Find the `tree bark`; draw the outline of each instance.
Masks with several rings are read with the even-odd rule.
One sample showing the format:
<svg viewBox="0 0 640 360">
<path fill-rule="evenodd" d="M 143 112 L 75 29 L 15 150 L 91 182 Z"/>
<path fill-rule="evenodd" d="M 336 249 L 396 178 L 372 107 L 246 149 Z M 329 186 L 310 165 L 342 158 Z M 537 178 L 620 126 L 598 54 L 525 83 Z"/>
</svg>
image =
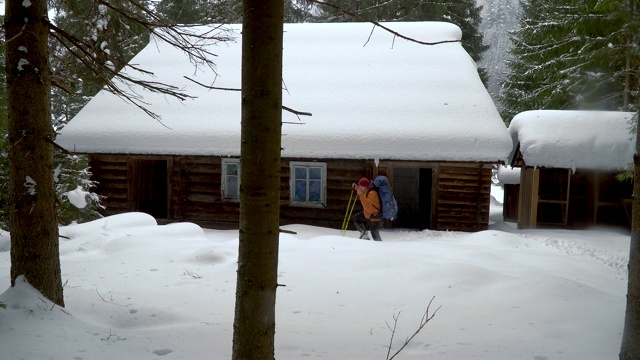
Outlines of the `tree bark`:
<svg viewBox="0 0 640 360">
<path fill-rule="evenodd" d="M 636 130 L 636 149 L 634 157 L 634 181 L 633 196 L 632 219 L 632 228 L 629 257 L 628 272 L 628 282 L 627 299 L 624 328 L 621 349 L 619 356 L 620 360 L 640 359 L 640 245 L 640 148 L 640 141 Z M 636 115 L 636 129 L 640 129 L 640 116 Z"/>
<path fill-rule="evenodd" d="M 239 250 L 232 358 L 236 360 L 260 359 L 265 360 L 274 359 L 275 317 L 279 235 L 280 174 L 281 158 L 283 14 L 283 0 L 249 0 L 243 2 L 242 79 L 241 166 Z"/>
<path fill-rule="evenodd" d="M 12 287 L 18 276 L 24 275 L 27 281 L 49 299 L 60 306 L 64 306 L 58 243 L 58 229 L 55 212 L 55 195 L 53 181 L 53 134 L 50 117 L 50 70 L 49 66 L 47 4 L 46 0 L 7 0 L 5 10 L 6 46 L 6 70 L 8 101 L 10 180 L 11 278 Z"/>
</svg>

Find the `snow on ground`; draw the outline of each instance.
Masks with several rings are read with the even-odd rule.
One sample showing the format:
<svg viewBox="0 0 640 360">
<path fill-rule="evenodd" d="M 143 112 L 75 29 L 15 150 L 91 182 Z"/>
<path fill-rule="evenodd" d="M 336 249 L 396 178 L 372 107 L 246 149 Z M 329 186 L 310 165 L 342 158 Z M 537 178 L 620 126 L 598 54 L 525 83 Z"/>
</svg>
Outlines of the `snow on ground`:
<svg viewBox="0 0 640 360">
<path fill-rule="evenodd" d="M 545 360 L 568 359 L 617 359 L 624 319 L 629 233 L 617 229 L 599 228 L 588 230 L 517 230 L 515 224 L 500 221 L 501 204 L 494 199 L 490 230 L 476 233 L 394 230 L 382 231 L 383 242 L 359 240 L 354 232 L 299 225 L 285 226 L 298 234 L 281 234 L 279 282 L 287 286 L 279 288 L 277 302 L 276 359 L 385 359 L 395 315 L 398 319 L 394 350 L 415 331 L 431 299 L 430 315 L 439 308 L 433 319 L 396 359 L 524 359 Z M 21 279 L 10 289 L 9 234 L 0 232 L 0 309 L 0 347 L 3 359 L 230 359 L 231 351 L 238 231 L 209 230 L 187 223 L 160 226 L 146 214 L 132 213 L 60 228 L 63 238 L 60 244 L 66 308 L 55 307 Z"/>
</svg>

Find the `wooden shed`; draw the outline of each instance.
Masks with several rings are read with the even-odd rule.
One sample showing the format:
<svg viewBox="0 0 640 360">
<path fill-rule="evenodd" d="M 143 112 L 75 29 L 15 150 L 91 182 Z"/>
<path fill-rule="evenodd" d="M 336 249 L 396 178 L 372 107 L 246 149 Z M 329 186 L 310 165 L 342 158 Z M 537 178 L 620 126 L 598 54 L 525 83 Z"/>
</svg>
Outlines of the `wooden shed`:
<svg viewBox="0 0 640 360">
<path fill-rule="evenodd" d="M 622 175 L 632 164 L 636 138 L 630 132 L 635 113 L 604 111 L 578 111 L 540 110 L 523 112 L 514 117 L 509 128 L 513 141 L 512 166 L 520 168 L 519 195 L 517 199 L 517 219 L 519 228 L 554 227 L 579 228 L 599 224 L 631 227 L 631 200 L 633 185 L 631 180 L 624 180 Z M 505 207 L 513 208 L 515 198 L 511 198 Z"/>
<path fill-rule="evenodd" d="M 387 175 L 391 180 L 399 206 L 399 217 L 393 226 L 410 228 L 473 231 L 486 229 L 488 225 L 492 165 L 507 159 L 512 146 L 508 132 L 479 77 L 474 63 L 459 43 L 461 32 L 455 25 L 435 22 L 387 23 L 395 31 L 423 41 L 454 40 L 434 47 L 395 38 L 392 34 L 364 23 L 306 24 L 286 24 L 284 33 L 283 106 L 312 113 L 312 117 L 300 118 L 283 111 L 282 150 L 281 222 L 307 224 L 340 228 L 351 193 L 351 183 L 363 176 Z M 212 45 L 210 50 L 217 55 L 215 71 L 193 67 L 182 54 L 156 38 L 130 62 L 154 73 L 154 80 L 174 84 L 197 98 L 181 101 L 138 89 L 149 109 L 163 117 L 160 123 L 105 90 L 96 95 L 61 132 L 56 141 L 70 151 L 89 154 L 93 178 L 99 182 L 97 192 L 105 197 L 105 215 L 129 211 L 147 211 L 162 222 L 190 221 L 211 227 L 237 227 L 239 209 L 238 196 L 240 167 L 240 96 L 238 92 L 209 90 L 185 78 L 222 88 L 238 88 L 240 83 L 240 26 L 230 26 L 237 36 L 237 42 Z"/>
</svg>

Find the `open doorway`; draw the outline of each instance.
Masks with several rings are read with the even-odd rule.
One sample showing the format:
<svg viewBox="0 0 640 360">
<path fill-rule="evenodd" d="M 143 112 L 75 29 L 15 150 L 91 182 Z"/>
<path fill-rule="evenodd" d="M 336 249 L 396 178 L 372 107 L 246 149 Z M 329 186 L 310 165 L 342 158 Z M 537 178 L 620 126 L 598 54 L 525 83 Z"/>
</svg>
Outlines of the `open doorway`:
<svg viewBox="0 0 640 360">
<path fill-rule="evenodd" d="M 147 213 L 158 219 L 166 219 L 168 216 L 168 160 L 157 160 L 137 159 L 135 161 L 133 182 L 132 186 L 133 194 L 133 210 Z"/>
<path fill-rule="evenodd" d="M 393 187 L 394 195 L 398 203 L 398 218 L 394 223 L 394 227 L 422 229 L 429 229 L 431 225 L 432 191 L 432 179 L 433 171 L 429 168 L 393 168 Z"/>
</svg>

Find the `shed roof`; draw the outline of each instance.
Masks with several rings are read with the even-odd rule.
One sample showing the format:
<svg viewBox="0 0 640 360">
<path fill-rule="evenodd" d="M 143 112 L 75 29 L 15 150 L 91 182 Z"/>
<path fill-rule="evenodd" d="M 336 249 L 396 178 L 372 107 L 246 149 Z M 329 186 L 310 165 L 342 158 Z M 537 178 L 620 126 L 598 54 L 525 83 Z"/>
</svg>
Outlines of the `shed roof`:
<svg viewBox="0 0 640 360">
<path fill-rule="evenodd" d="M 526 166 L 563 168 L 572 169 L 587 169 L 617 171 L 626 169 L 633 160 L 633 155 L 635 151 L 635 135 L 630 134 L 635 113 L 610 111 L 548 110 L 524 111 L 514 117 L 509 127 L 513 142 L 512 159 L 519 144 L 519 149 Z"/>
<path fill-rule="evenodd" d="M 407 41 L 366 23 L 343 23 L 315 24 L 285 24 L 283 71 L 283 105 L 299 111 L 311 112 L 313 116 L 300 118 L 283 111 L 283 121 L 302 124 L 283 124 L 283 157 L 389 159 L 439 161 L 474 161 L 493 162 L 506 160 L 511 149 L 508 131 L 478 75 L 476 65 L 458 42 L 429 46 Z M 149 109 L 162 117 L 162 124 L 132 105 L 103 90 L 92 99 L 62 130 L 56 141 L 69 150 L 86 153 L 178 154 L 235 156 L 240 154 L 240 131 L 241 105 L 239 92 L 209 90 L 183 78 L 188 75 L 200 82 L 218 87 L 239 88 L 241 69 L 241 38 L 239 25 L 231 25 L 237 36 L 236 42 L 220 43 L 210 49 L 216 55 L 216 72 L 201 68 L 196 71 L 184 54 L 158 39 L 153 39 L 131 62 L 154 73 L 152 80 L 176 85 L 198 98 L 184 101 L 132 87 L 143 96 Z M 456 25 L 438 22 L 386 23 L 395 31 L 422 41 L 459 40 L 462 32 Z"/>
</svg>

